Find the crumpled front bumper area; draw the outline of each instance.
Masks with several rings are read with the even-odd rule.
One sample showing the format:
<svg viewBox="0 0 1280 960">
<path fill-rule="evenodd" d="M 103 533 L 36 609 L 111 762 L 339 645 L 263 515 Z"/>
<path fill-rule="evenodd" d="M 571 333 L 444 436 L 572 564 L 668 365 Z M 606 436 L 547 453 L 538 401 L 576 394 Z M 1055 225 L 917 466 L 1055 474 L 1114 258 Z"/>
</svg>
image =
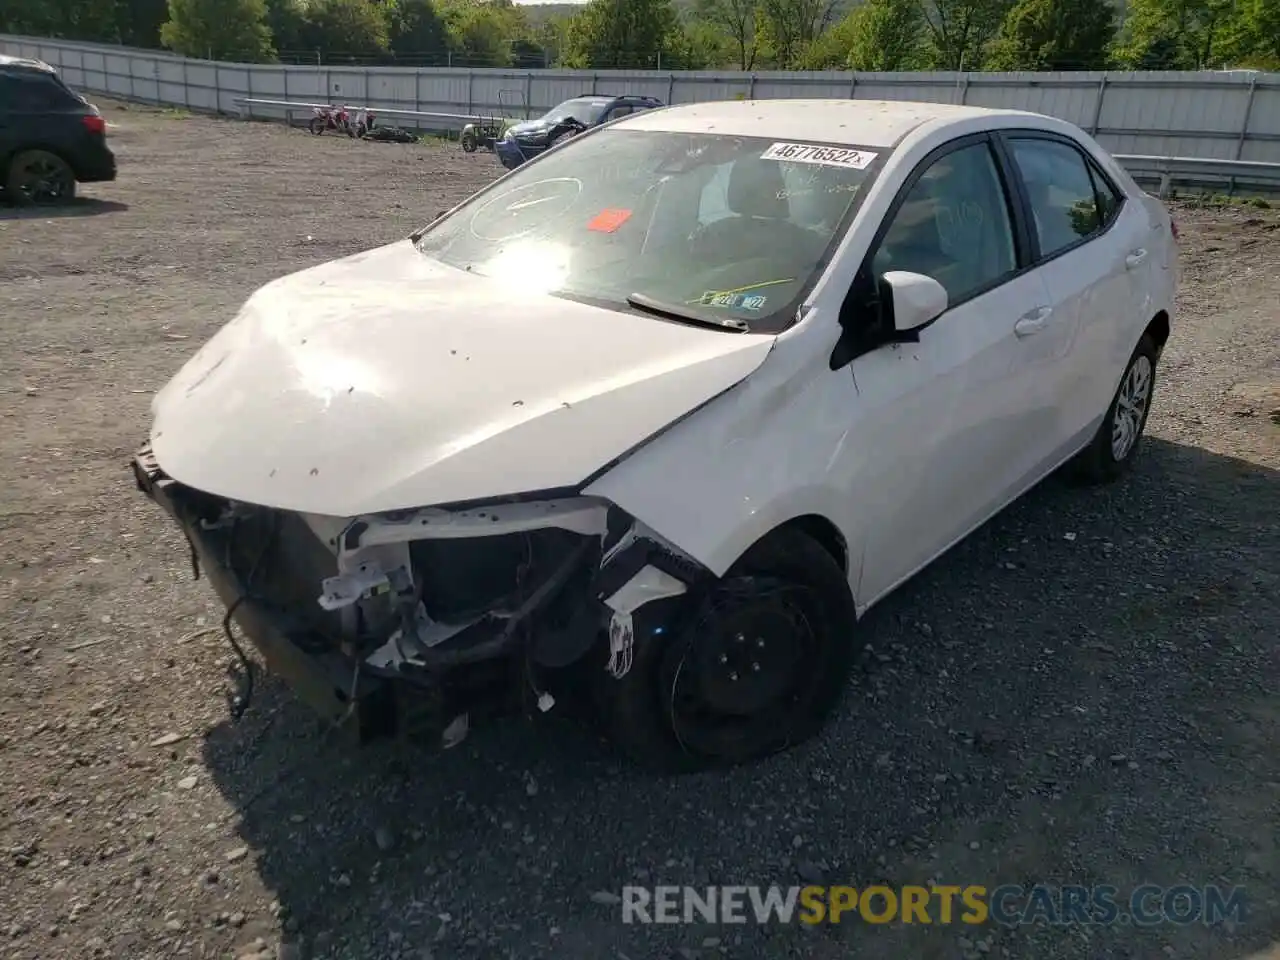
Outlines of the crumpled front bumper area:
<svg viewBox="0 0 1280 960">
<path fill-rule="evenodd" d="M 306 619 L 297 612 L 308 607 L 282 604 L 278 598 L 270 601 L 249 587 L 251 567 L 244 564 L 245 554 L 265 547 L 249 538 L 240 546 L 232 541 L 231 531 L 201 522 L 208 506 L 205 495 L 182 486 L 163 474 L 147 444 L 131 464 L 138 489 L 157 503 L 177 524 L 190 545 L 194 575 L 204 575 L 229 610 L 236 625 L 259 651 L 270 673 L 283 679 L 307 705 L 328 721 L 354 729 L 361 741 L 410 730 L 409 714 L 441 729 L 440 705 L 415 689 L 412 702 L 388 680 L 356 669 L 360 658 L 345 650 L 323 631 L 323 618 Z M 300 521 L 290 514 L 265 511 L 261 521 L 280 524 Z M 307 559 L 318 568 L 327 552 L 317 540 L 318 549 Z"/>
<path fill-rule="evenodd" d="M 618 679 L 630 670 L 638 610 L 659 610 L 658 601 L 678 602 L 708 572 L 643 525 L 603 501 L 577 496 L 452 509 L 428 508 L 343 521 L 233 502 L 184 485 L 166 475 L 147 444 L 131 463 L 136 485 L 174 520 L 189 543 L 195 576 L 204 574 L 228 609 L 227 639 L 241 652 L 232 624 L 257 647 L 270 673 L 285 680 L 302 700 L 333 723 L 353 726 L 362 740 L 395 734 L 451 746 L 476 719 L 555 703 L 540 678 L 582 661 L 594 648 L 607 655 L 604 671 Z M 252 692 L 253 663 L 241 654 L 248 684 L 241 707 Z"/>
</svg>

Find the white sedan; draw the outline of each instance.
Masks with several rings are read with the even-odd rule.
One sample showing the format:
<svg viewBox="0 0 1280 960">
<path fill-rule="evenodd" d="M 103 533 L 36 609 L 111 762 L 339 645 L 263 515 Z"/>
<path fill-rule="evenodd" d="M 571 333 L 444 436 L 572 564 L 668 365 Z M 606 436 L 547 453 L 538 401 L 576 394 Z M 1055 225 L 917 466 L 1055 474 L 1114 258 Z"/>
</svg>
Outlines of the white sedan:
<svg viewBox="0 0 1280 960">
<path fill-rule="evenodd" d="M 1037 114 L 908 102 L 781 100 L 691 104 L 644 112 L 586 133 L 501 178 L 410 238 L 276 280 L 257 291 L 154 399 L 152 433 L 133 464 L 137 483 L 176 519 L 229 610 L 225 630 L 239 652 L 232 620 L 316 708 L 368 735 L 408 729 L 454 744 L 479 717 L 514 709 L 550 709 L 580 695 L 622 749 L 642 763 L 677 770 L 753 760 L 814 734 L 844 689 L 866 609 L 1061 466 L 1095 482 L 1119 478 L 1136 458 L 1170 324 L 1177 274 L 1174 225 L 1165 209 L 1077 126 Z"/>
</svg>

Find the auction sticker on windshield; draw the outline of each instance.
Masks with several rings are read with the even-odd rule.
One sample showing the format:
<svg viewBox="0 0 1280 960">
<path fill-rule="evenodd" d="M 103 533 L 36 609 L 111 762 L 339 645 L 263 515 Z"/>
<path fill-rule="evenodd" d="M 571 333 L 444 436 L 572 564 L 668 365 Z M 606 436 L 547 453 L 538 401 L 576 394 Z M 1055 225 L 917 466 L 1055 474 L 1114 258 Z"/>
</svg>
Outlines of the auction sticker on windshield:
<svg viewBox="0 0 1280 960">
<path fill-rule="evenodd" d="M 815 164 L 861 170 L 870 165 L 877 157 L 877 153 L 846 148 L 831 147 L 799 143 L 775 142 L 761 155 L 761 159 Z"/>
</svg>

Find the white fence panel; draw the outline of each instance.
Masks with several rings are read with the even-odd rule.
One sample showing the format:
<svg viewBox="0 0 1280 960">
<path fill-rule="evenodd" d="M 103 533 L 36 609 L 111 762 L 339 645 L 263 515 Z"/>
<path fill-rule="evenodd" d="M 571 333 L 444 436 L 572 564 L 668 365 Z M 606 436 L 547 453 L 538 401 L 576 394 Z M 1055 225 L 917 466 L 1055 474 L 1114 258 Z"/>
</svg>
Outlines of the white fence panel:
<svg viewBox="0 0 1280 960">
<path fill-rule="evenodd" d="M 648 95 L 671 103 L 779 97 L 921 100 L 1043 112 L 1066 119 L 1095 134 L 1106 147 L 1118 153 L 1280 162 L 1280 75 L 1245 71 L 1185 73 L 871 73 L 599 71 L 252 65 L 208 62 L 164 53 L 46 39 L 0 36 L 0 52 L 39 58 L 59 68 L 68 84 L 90 93 L 199 110 L 238 111 L 237 101 L 247 97 L 303 102 L 334 102 L 448 114 L 500 114 L 519 117 L 536 115 L 565 99 L 590 93 Z M 284 108 L 253 107 L 253 116 L 284 118 Z M 440 128 L 456 128 L 458 123 L 441 118 Z"/>
</svg>

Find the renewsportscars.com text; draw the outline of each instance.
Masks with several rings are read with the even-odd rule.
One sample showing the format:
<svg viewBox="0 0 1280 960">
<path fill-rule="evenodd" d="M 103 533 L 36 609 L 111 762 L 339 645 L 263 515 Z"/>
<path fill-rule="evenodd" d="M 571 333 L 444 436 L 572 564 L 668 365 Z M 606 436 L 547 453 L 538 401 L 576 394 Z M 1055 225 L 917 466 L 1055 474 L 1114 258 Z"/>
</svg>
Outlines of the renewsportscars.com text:
<svg viewBox="0 0 1280 960">
<path fill-rule="evenodd" d="M 1217 925 L 1228 919 L 1238 923 L 1245 919 L 1245 894 L 1242 887 L 1140 885 L 1125 895 L 1115 886 L 1002 885 L 995 887 L 978 885 L 890 886 L 715 886 L 703 888 L 672 886 L 622 888 L 621 910 L 623 923 L 817 924 L 842 922 L 979 925 L 993 923 L 1009 926 L 1039 923 L 1054 925 Z"/>
</svg>

